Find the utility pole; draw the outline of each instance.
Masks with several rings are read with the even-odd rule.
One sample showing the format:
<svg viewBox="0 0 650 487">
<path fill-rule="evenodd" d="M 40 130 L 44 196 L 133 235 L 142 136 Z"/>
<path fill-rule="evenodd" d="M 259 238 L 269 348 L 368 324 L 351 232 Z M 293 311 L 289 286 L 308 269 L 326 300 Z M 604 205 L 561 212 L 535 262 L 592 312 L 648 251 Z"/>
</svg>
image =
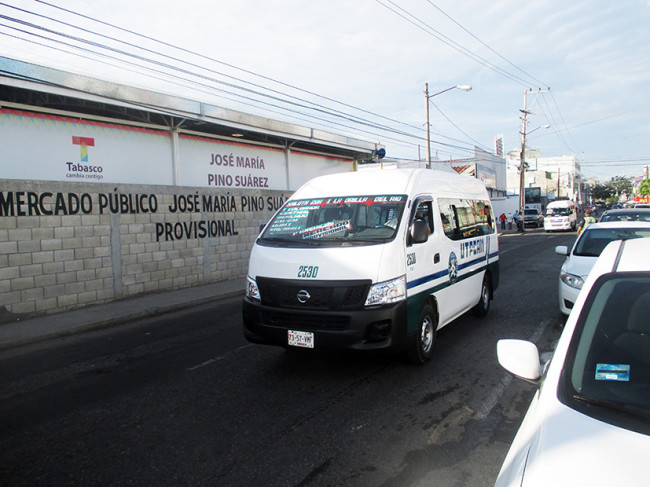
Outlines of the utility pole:
<svg viewBox="0 0 650 487">
<path fill-rule="evenodd" d="M 426 168 L 431 170 L 431 160 L 430 137 L 430 129 L 429 106 L 429 98 L 428 83 L 425 83 L 425 94 L 426 116 L 426 124 L 427 136 L 426 140 L 427 144 L 426 163 Z"/>
<path fill-rule="evenodd" d="M 520 190 L 519 213 L 520 216 L 523 220 L 522 231 L 525 231 L 525 217 L 524 219 L 525 211 L 525 177 L 526 165 L 525 160 L 526 140 L 527 116 L 530 112 L 527 111 L 527 93 L 536 94 L 549 92 L 551 88 L 544 90 L 539 89 L 534 91 L 532 90 L 528 90 L 524 91 L 524 100 L 523 109 L 521 110 L 522 117 L 521 143 L 520 166 L 519 168 L 520 172 Z"/>
</svg>

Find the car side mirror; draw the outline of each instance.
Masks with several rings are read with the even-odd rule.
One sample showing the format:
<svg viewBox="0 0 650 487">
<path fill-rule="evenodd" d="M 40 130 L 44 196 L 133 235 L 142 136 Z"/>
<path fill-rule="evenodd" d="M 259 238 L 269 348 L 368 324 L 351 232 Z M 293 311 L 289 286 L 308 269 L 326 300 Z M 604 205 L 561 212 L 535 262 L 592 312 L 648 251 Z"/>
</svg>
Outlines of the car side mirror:
<svg viewBox="0 0 650 487">
<path fill-rule="evenodd" d="M 423 220 L 417 219 L 412 222 L 409 230 L 410 238 L 412 243 L 423 243 L 427 241 L 430 231 L 428 224 Z"/>
<path fill-rule="evenodd" d="M 511 339 L 502 339 L 497 342 L 497 357 L 501 366 L 509 372 L 522 379 L 535 385 L 539 386 L 541 382 L 541 367 L 539 351 L 534 343 L 528 341 Z"/>
<path fill-rule="evenodd" d="M 569 248 L 566 246 L 556 246 L 555 249 L 555 253 L 560 254 L 558 255 L 568 256 L 569 254 Z"/>
</svg>

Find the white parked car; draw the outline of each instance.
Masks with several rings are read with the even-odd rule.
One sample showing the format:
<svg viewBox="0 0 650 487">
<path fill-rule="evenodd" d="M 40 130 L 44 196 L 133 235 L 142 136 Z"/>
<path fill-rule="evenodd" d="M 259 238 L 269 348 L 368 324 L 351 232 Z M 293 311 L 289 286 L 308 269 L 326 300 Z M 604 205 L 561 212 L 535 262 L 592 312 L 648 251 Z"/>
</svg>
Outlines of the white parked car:
<svg viewBox="0 0 650 487">
<path fill-rule="evenodd" d="M 605 222 L 588 225 L 580 234 L 570 251 L 567 246 L 557 246 L 555 250 L 558 254 L 567 256 L 566 261 L 562 265 L 559 278 L 558 291 L 560 311 L 565 315 L 569 314 L 576 301 L 579 292 L 594 263 L 607 244 L 615 240 L 624 240 L 638 238 L 650 237 L 650 222 L 628 221 L 630 222 Z"/>
<path fill-rule="evenodd" d="M 548 365 L 542 370 L 536 345 L 520 340 L 500 340 L 497 346 L 498 359 L 502 366 L 515 375 L 537 384 L 539 388 L 535 395 L 505 459 L 495 485 L 499 487 L 584 486 L 649 486 L 648 462 L 650 458 L 650 238 L 611 242 L 601 254 L 588 277 L 568 319 L 553 356 Z"/>
</svg>

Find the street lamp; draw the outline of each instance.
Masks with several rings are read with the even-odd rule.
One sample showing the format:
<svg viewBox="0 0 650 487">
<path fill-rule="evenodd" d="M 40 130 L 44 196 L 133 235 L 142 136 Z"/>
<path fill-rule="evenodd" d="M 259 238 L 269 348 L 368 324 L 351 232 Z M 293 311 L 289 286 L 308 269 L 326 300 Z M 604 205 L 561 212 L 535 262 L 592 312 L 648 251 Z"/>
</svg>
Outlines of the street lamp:
<svg viewBox="0 0 650 487">
<path fill-rule="evenodd" d="M 433 97 L 454 89 L 459 89 L 468 92 L 472 89 L 470 85 L 456 85 L 436 93 L 429 95 L 428 88 L 428 83 L 425 83 L 425 92 L 426 116 L 427 138 L 427 169 L 431 169 L 431 160 L 430 137 L 429 108 L 429 99 Z"/>
</svg>

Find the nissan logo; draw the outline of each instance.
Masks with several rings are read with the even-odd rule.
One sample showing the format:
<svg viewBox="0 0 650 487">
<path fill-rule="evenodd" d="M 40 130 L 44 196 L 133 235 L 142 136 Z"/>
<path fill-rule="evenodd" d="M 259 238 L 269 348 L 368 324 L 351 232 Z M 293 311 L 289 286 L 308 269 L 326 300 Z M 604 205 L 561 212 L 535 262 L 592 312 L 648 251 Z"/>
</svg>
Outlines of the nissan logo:
<svg viewBox="0 0 650 487">
<path fill-rule="evenodd" d="M 307 290 L 300 290 L 297 294 L 297 298 L 299 302 L 304 304 L 305 303 L 309 300 L 311 296 Z"/>
</svg>

